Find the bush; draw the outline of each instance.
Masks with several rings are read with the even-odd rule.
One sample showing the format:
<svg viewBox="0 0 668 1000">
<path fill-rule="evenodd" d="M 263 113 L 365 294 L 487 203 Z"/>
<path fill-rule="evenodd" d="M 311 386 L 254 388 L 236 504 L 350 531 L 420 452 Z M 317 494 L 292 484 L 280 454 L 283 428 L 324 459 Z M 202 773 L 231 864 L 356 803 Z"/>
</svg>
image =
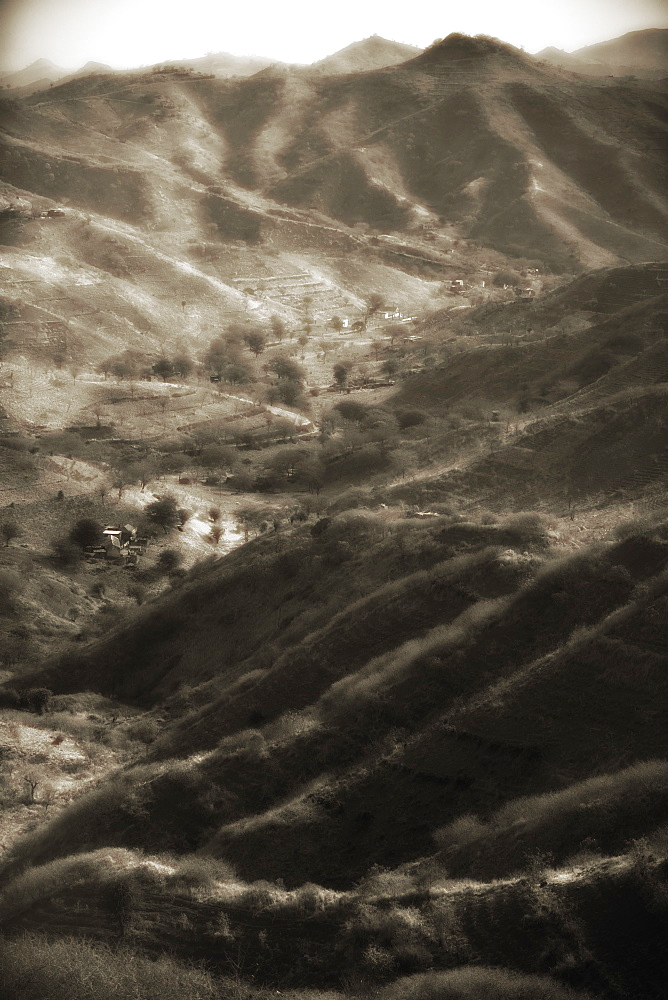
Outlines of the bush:
<svg viewBox="0 0 668 1000">
<path fill-rule="evenodd" d="M 60 539 L 55 539 L 52 543 L 52 549 L 55 560 L 63 567 L 72 567 L 78 564 L 81 559 L 81 548 L 67 537 Z"/>
<path fill-rule="evenodd" d="M 527 975 L 504 969 L 466 966 L 446 972 L 430 972 L 400 979 L 383 989 L 378 995 L 380 1000 L 484 1000 L 562 1000 L 583 1000 L 590 995 L 574 991 L 557 983 L 548 977 Z"/>
<path fill-rule="evenodd" d="M 128 596 L 135 601 L 137 605 L 141 605 L 144 601 L 146 596 L 146 590 L 142 585 L 134 581 L 133 583 L 129 584 L 126 591 Z"/>
<path fill-rule="evenodd" d="M 182 556 L 177 550 L 168 548 L 161 551 L 156 562 L 156 568 L 160 573 L 167 574 L 174 572 L 180 565 L 182 561 Z"/>
<path fill-rule="evenodd" d="M 127 726 L 127 733 L 129 738 L 148 745 L 154 742 L 160 734 L 160 727 L 158 723 L 154 718 L 148 717 L 141 717 Z"/>
<path fill-rule="evenodd" d="M 37 714 L 41 715 L 48 711 L 53 692 L 49 689 L 45 687 L 37 687 L 28 689 L 23 697 L 23 701 L 29 709 Z"/>
<path fill-rule="evenodd" d="M 22 533 L 21 528 L 12 520 L 5 520 L 0 525 L 0 536 L 7 547 L 13 539 L 19 537 Z"/>
<path fill-rule="evenodd" d="M 47 940 L 37 935 L 27 935 L 16 940 L 0 942 L 0 962 L 4 1000 L 99 1000 L 126 1000 L 131 997 L 143 1000 L 220 1000 L 221 993 L 216 982 L 207 972 L 178 961 L 164 954 L 153 959 L 126 949 L 113 949 L 107 945 L 74 938 Z"/>
<path fill-rule="evenodd" d="M 423 411 L 417 410 L 404 410 L 397 413 L 397 421 L 401 431 L 411 427 L 420 425 L 424 423 L 427 417 L 427 416 Z"/>
</svg>

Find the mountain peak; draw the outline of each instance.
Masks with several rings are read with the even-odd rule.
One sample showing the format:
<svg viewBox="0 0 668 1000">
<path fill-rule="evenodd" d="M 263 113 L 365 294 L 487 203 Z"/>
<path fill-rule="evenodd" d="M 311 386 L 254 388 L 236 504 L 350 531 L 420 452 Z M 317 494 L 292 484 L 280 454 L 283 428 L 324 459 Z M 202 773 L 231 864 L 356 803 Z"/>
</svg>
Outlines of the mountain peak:
<svg viewBox="0 0 668 1000">
<path fill-rule="evenodd" d="M 493 57 L 500 57 L 496 61 L 511 64 L 515 67 L 526 65 L 528 61 L 524 53 L 510 45 L 495 38 L 481 35 L 471 36 L 458 33 L 452 33 L 445 38 L 433 44 L 413 60 L 414 63 L 425 66 L 449 66 L 463 70 L 472 66 L 479 67 L 484 61 Z"/>
<path fill-rule="evenodd" d="M 401 63 L 411 59 L 422 51 L 418 48 L 407 44 L 386 39 L 377 33 L 364 39 L 356 41 L 319 61 L 313 64 L 312 69 L 323 73 L 334 74 L 374 70 Z"/>
</svg>

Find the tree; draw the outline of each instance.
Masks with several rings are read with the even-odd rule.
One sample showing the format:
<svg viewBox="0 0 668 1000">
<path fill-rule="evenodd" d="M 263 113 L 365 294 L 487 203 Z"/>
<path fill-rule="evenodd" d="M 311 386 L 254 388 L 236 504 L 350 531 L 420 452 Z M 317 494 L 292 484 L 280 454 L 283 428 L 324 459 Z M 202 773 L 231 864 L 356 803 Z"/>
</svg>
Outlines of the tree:
<svg viewBox="0 0 668 1000">
<path fill-rule="evenodd" d="M 386 375 L 391 376 L 395 374 L 399 371 L 400 367 L 399 363 L 394 359 L 387 359 L 382 366 L 382 370 Z"/>
<path fill-rule="evenodd" d="M 341 388 L 344 388 L 347 384 L 349 374 L 351 366 L 351 362 L 340 362 L 333 366 L 333 373 L 336 384 Z"/>
<path fill-rule="evenodd" d="M 218 545 L 221 538 L 224 532 L 223 527 L 215 523 L 211 528 L 209 533 L 207 537 L 211 544 Z"/>
<path fill-rule="evenodd" d="M 369 321 L 382 307 L 384 303 L 384 297 L 378 293 L 372 293 L 367 299 L 364 323 L 365 327 Z"/>
<path fill-rule="evenodd" d="M 297 448 L 284 448 L 275 454 L 270 463 L 270 467 L 278 472 L 288 480 L 293 479 L 299 467 L 308 457 L 308 453 L 305 449 Z"/>
<path fill-rule="evenodd" d="M 5 520 L 0 525 L 0 536 L 3 538 L 6 548 L 12 540 L 18 537 L 22 534 L 22 530 L 13 520 Z"/>
<path fill-rule="evenodd" d="M 214 444 L 210 444 L 203 449 L 199 457 L 200 465 L 211 474 L 222 471 L 226 471 L 232 468 L 235 460 L 235 454 L 233 449 L 222 445 Z"/>
<path fill-rule="evenodd" d="M 126 377 L 134 376 L 136 372 L 135 366 L 128 361 L 119 359 L 112 362 L 110 367 L 112 373 L 119 381 Z"/>
<path fill-rule="evenodd" d="M 142 493 L 148 483 L 155 478 L 158 470 L 155 461 L 148 459 L 135 463 L 127 472 L 134 477 L 133 481 L 139 481 Z"/>
<path fill-rule="evenodd" d="M 302 301 L 302 312 L 304 328 L 307 335 L 310 335 L 313 329 L 314 324 L 313 309 L 312 311 L 313 297 L 310 295 L 305 295 Z"/>
<path fill-rule="evenodd" d="M 251 330 L 245 334 L 244 339 L 249 349 L 257 356 L 264 351 L 266 343 L 266 339 L 263 333 L 258 330 Z"/>
<path fill-rule="evenodd" d="M 82 549 L 94 546 L 100 543 L 101 539 L 101 528 L 98 522 L 91 518 L 84 517 L 79 519 L 74 525 L 70 531 L 68 537 L 70 541 Z"/>
<path fill-rule="evenodd" d="M 167 495 L 147 505 L 144 512 L 147 521 L 151 524 L 158 527 L 161 527 L 166 535 L 169 529 L 177 527 L 180 522 L 179 510 L 175 499 L 171 496 Z"/>
<path fill-rule="evenodd" d="M 303 380 L 304 373 L 301 367 L 295 362 L 284 355 L 276 355 L 268 365 L 268 370 L 274 372 L 279 379 L 284 379 L 297 382 L 301 384 Z"/>
<path fill-rule="evenodd" d="M 203 356 L 204 364 L 209 368 L 211 372 L 221 378 L 228 363 L 229 351 L 229 347 L 221 337 L 215 337 L 210 343 L 209 347 Z"/>
<path fill-rule="evenodd" d="M 269 509 L 254 507 L 242 507 L 237 510 L 236 515 L 237 522 L 242 528 L 244 532 L 245 541 L 248 541 L 249 532 L 252 528 L 257 532 L 265 530 L 267 525 L 272 519 L 272 513 Z"/>
<path fill-rule="evenodd" d="M 401 325 L 397 324 L 393 324 L 385 328 L 385 335 L 389 338 L 391 346 L 393 346 L 396 339 L 404 334 L 405 330 Z"/>
<path fill-rule="evenodd" d="M 340 332 L 343 328 L 343 320 L 337 314 L 330 319 L 328 326 L 336 332 Z"/>
<path fill-rule="evenodd" d="M 165 383 L 174 373 L 174 368 L 173 363 L 168 359 L 162 356 L 153 366 L 153 372 L 161 378 Z"/>
<path fill-rule="evenodd" d="M 285 324 L 281 318 L 274 314 L 270 318 L 270 323 L 273 337 L 280 343 L 286 331 L 285 328 Z"/>
<path fill-rule="evenodd" d="M 95 417 L 96 421 L 96 427 L 101 427 L 102 417 L 105 416 L 104 408 L 101 403 L 96 403 L 91 409 L 91 411 Z"/>
<path fill-rule="evenodd" d="M 492 279 L 492 283 L 497 287 L 502 287 L 505 285 L 513 286 L 514 287 L 520 284 L 522 279 L 519 273 L 511 269 L 504 269 L 497 272 Z"/>
<path fill-rule="evenodd" d="M 190 357 L 183 353 L 182 353 L 175 356 L 172 363 L 174 371 L 176 374 L 185 379 L 192 373 L 193 367 L 193 363 Z"/>
<path fill-rule="evenodd" d="M 245 384 L 253 380 L 253 376 L 251 371 L 246 364 L 238 361 L 229 365 L 226 372 L 227 381 L 233 384 Z"/>
<path fill-rule="evenodd" d="M 303 361 L 305 354 L 305 348 L 308 343 L 309 337 L 305 334 L 301 334 L 298 339 L 298 342 L 302 350 L 300 355 Z"/>
<path fill-rule="evenodd" d="M 120 500 L 125 489 L 129 486 L 134 484 L 137 480 L 136 472 L 132 466 L 121 466 L 112 471 L 112 485 L 114 489 L 118 490 L 118 499 Z"/>
<path fill-rule="evenodd" d="M 360 403 L 353 400 L 346 399 L 336 404 L 335 408 L 341 415 L 344 419 L 358 424 L 362 424 L 366 421 L 370 411 L 367 407 Z"/>
<path fill-rule="evenodd" d="M 169 574 L 179 567 L 182 561 L 182 556 L 176 549 L 163 549 L 160 553 L 156 562 L 156 568 L 160 573 Z"/>
<path fill-rule="evenodd" d="M 278 388 L 280 399 L 286 406 L 300 406 L 303 402 L 302 387 L 301 382 L 290 380 L 282 380 L 279 384 Z"/>
</svg>

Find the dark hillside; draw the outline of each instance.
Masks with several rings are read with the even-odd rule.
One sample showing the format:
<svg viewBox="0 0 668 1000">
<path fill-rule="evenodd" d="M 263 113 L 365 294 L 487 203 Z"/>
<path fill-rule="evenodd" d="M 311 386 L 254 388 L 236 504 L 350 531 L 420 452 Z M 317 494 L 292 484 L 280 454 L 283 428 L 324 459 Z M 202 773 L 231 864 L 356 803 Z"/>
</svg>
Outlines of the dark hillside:
<svg viewBox="0 0 668 1000">
<path fill-rule="evenodd" d="M 376 654 L 365 659 L 336 624 L 285 649 L 266 674 L 251 673 L 234 689 L 241 666 L 210 680 L 200 692 L 208 703 L 166 733 L 153 755 L 169 759 L 114 778 L 16 849 L 15 858 L 43 861 L 74 849 L 89 850 L 107 843 L 182 852 L 195 849 L 231 859 L 244 877 L 284 878 L 292 886 L 305 879 L 341 887 L 360 876 L 373 862 L 393 866 L 428 853 L 433 830 L 469 811 L 485 816 L 511 798 L 559 790 L 594 774 L 607 773 L 661 753 L 662 728 L 653 706 L 662 701 L 665 660 L 660 610 L 665 602 L 665 568 L 668 558 L 664 527 L 613 546 L 599 547 L 566 561 L 550 561 L 535 575 L 538 559 L 523 560 L 509 551 L 452 560 L 452 569 L 436 564 L 422 579 L 435 588 L 432 624 L 422 616 L 397 633 L 390 589 L 387 603 L 362 601 L 338 618 L 363 634 L 365 613 L 374 613 L 378 631 L 386 614 L 394 648 L 380 654 L 372 632 L 367 639 Z M 91 686 L 93 670 L 103 668 L 104 648 L 90 651 L 89 673 L 79 681 Z M 431 532 L 432 542 L 453 543 L 459 529 L 445 526 Z M 150 678 L 154 644 L 147 628 L 143 656 Z M 198 588 L 196 621 L 203 622 L 207 584 Z M 107 647 L 133 649 L 131 634 L 114 637 Z M 406 588 L 420 593 L 420 578 L 407 577 Z M 629 684 L 633 686 L 634 714 L 628 713 Z M 447 593 L 448 574 L 460 592 Z M 597 701 L 596 725 L 589 709 Z M 102 669 L 102 686 L 111 682 Z"/>
</svg>

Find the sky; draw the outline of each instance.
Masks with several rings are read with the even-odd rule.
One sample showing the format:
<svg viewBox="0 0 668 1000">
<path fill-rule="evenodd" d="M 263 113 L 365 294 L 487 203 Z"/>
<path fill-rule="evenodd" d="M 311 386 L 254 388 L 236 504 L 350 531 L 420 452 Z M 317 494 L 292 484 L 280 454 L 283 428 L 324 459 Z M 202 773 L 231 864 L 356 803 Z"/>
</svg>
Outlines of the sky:
<svg viewBox="0 0 668 1000">
<path fill-rule="evenodd" d="M 668 27 L 668 0 L 435 0 L 341 0 L 323 5 L 310 0 L 255 0 L 251 3 L 238 0 L 33 0 L 0 0 L 0 68 L 5 71 L 20 69 L 43 57 L 66 69 L 77 69 L 90 60 L 119 69 L 132 68 L 175 59 L 190 59 L 211 52 L 266 56 L 281 62 L 304 63 L 315 61 L 353 42 L 373 34 L 423 47 L 453 32 L 490 35 L 534 53 L 549 45 L 569 51 L 631 31 L 651 27 Z"/>
</svg>

